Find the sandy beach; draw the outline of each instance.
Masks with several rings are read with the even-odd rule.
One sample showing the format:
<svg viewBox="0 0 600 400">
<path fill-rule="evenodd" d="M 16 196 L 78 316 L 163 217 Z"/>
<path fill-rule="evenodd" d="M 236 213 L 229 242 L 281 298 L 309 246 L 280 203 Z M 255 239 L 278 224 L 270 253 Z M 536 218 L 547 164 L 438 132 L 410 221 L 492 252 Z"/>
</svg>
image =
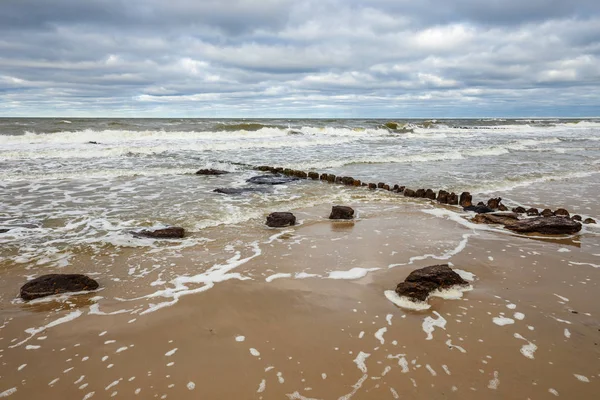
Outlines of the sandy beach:
<svg viewBox="0 0 600 400">
<path fill-rule="evenodd" d="M 395 202 L 350 204 L 359 212 L 357 221 L 327 221 L 330 204 L 295 211 L 302 224 L 277 230 L 264 227 L 257 221 L 244 228 L 214 229 L 205 245 L 186 248 L 162 261 L 176 265 L 178 275 L 194 276 L 218 265 L 236 265 L 231 271 L 221 271 L 212 286 L 188 282 L 180 297 L 151 291 L 153 281 L 170 279 L 159 267 L 145 276 L 132 289 L 119 283 L 129 275 L 128 266 L 146 269 L 134 250 L 113 260 L 112 276 L 98 275 L 101 291 L 28 305 L 13 301 L 7 304 L 18 286 L 19 273 L 2 280 L 3 305 L 1 390 L 17 399 L 32 399 L 43 393 L 46 399 L 83 398 L 267 399 L 499 398 L 508 399 L 572 398 L 593 400 L 599 391 L 600 306 L 596 300 L 600 255 L 599 234 L 587 233 L 561 240 L 524 237 L 488 226 L 474 226 L 449 208 L 400 198 Z M 430 298 L 430 310 L 414 311 L 401 309 L 386 299 L 383 291 L 392 290 L 414 269 L 441 263 L 473 274 L 472 288 L 459 299 Z M 104 262 L 82 255 L 63 272 L 92 272 Z M 217 249 L 237 236 L 245 243 L 250 236 L 255 245 L 223 255 Z"/>
</svg>

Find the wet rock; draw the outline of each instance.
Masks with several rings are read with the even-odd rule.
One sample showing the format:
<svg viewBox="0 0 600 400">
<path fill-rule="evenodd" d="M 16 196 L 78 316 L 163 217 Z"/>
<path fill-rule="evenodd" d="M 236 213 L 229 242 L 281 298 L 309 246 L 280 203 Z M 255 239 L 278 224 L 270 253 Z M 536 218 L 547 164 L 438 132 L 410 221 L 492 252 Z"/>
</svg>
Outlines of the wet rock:
<svg viewBox="0 0 600 400">
<path fill-rule="evenodd" d="M 578 222 L 567 218 L 552 216 L 548 217 L 539 217 L 521 220 L 504 225 L 506 228 L 519 233 L 530 233 L 534 232 L 542 234 L 571 234 L 579 232 L 583 226 Z"/>
<path fill-rule="evenodd" d="M 308 174 L 306 172 L 302 171 L 294 171 L 293 177 L 294 176 L 301 179 L 306 179 L 308 178 Z"/>
<path fill-rule="evenodd" d="M 95 141 L 88 141 L 88 144 L 92 144 L 96 145 L 100 144 L 99 142 Z"/>
<path fill-rule="evenodd" d="M 323 181 L 327 181 L 328 176 L 329 175 L 324 173 L 320 175 L 320 180 Z"/>
<path fill-rule="evenodd" d="M 382 188 L 385 186 L 385 183 L 381 182 L 380 181 L 377 185 L 377 187 L 381 189 Z"/>
<path fill-rule="evenodd" d="M 529 216 L 538 216 L 539 214 L 539 212 L 537 208 L 531 208 L 527 210 L 526 213 Z"/>
<path fill-rule="evenodd" d="M 480 202 L 477 203 L 477 206 L 486 206 L 486 204 L 480 201 Z"/>
<path fill-rule="evenodd" d="M 362 186 L 362 182 L 359 180 L 355 179 L 353 183 L 353 186 L 357 187 Z"/>
<path fill-rule="evenodd" d="M 318 180 L 319 178 L 319 174 L 316 172 L 309 172 L 308 175 L 309 178 L 313 180 Z"/>
<path fill-rule="evenodd" d="M 459 201 L 459 199 L 457 195 L 453 192 L 448 195 L 448 204 L 451 205 L 458 205 Z"/>
<path fill-rule="evenodd" d="M 0 235 L 1 233 L 5 233 L 11 230 L 9 229 L 0 229 Z"/>
<path fill-rule="evenodd" d="M 416 197 L 416 193 L 415 191 L 411 189 L 406 189 L 405 187 L 405 190 L 403 192 L 405 197 Z"/>
<path fill-rule="evenodd" d="M 415 193 L 415 197 L 420 198 L 424 198 L 425 196 L 426 190 L 424 189 L 418 189 Z"/>
<path fill-rule="evenodd" d="M 354 178 L 350 177 L 343 177 L 342 179 L 342 183 L 345 185 L 349 186 L 353 186 L 354 184 Z"/>
<path fill-rule="evenodd" d="M 560 208 L 554 212 L 554 213 L 555 216 L 559 216 L 563 217 L 570 218 L 570 214 L 566 209 Z"/>
<path fill-rule="evenodd" d="M 479 214 L 472 219 L 472 221 L 477 223 L 494 224 L 501 224 L 503 225 L 513 223 L 518 221 L 518 215 L 515 213 L 497 214 L 499 213 L 483 213 Z"/>
<path fill-rule="evenodd" d="M 184 228 L 178 227 L 171 227 L 167 228 L 152 230 L 143 230 L 135 233 L 136 236 L 146 237 L 150 238 L 161 239 L 180 239 L 184 237 L 185 233 Z"/>
<path fill-rule="evenodd" d="M 460 194 L 459 205 L 463 207 L 468 207 L 472 205 L 472 197 L 470 193 L 468 192 L 464 192 Z"/>
<path fill-rule="evenodd" d="M 246 193 L 264 193 L 268 191 L 262 188 L 250 187 L 243 187 L 241 188 L 218 188 L 213 190 L 213 192 L 218 193 L 230 195 L 240 195 Z"/>
<path fill-rule="evenodd" d="M 472 206 L 464 207 L 463 206 L 463 210 L 466 211 L 471 211 L 479 214 L 486 213 L 490 213 L 495 211 L 493 210 L 488 207 L 483 205 L 479 205 L 475 206 L 471 205 Z"/>
<path fill-rule="evenodd" d="M 335 178 L 335 183 L 342 183 L 342 177 L 338 176 Z"/>
<path fill-rule="evenodd" d="M 512 209 L 511 211 L 518 214 L 524 214 L 528 211 L 523 207 L 519 206 Z"/>
<path fill-rule="evenodd" d="M 549 217 L 554 216 L 554 213 L 549 209 L 545 209 L 539 214 L 544 217 Z"/>
<path fill-rule="evenodd" d="M 369 189 L 373 190 L 377 189 L 377 185 L 374 183 L 369 183 L 368 186 Z"/>
<path fill-rule="evenodd" d="M 399 191 L 400 186 L 397 184 L 395 184 L 392 189 L 392 191 L 397 192 Z"/>
<path fill-rule="evenodd" d="M 213 169 L 200 169 L 194 174 L 198 175 L 202 175 L 215 176 L 229 174 L 229 173 L 230 172 L 221 170 Z"/>
<path fill-rule="evenodd" d="M 436 265 L 416 270 L 410 273 L 406 279 L 395 288 L 398 295 L 407 297 L 414 301 L 425 301 L 431 292 L 438 289 L 446 289 L 457 285 L 464 286 L 469 284 L 464 280 L 446 264 L 441 265 Z"/>
<path fill-rule="evenodd" d="M 84 275 L 78 274 L 51 274 L 41 276 L 23 285 L 20 290 L 20 296 L 23 300 L 28 301 L 38 298 L 59 294 L 95 290 L 99 287 L 99 284 L 94 280 Z"/>
<path fill-rule="evenodd" d="M 390 186 L 386 184 L 386 185 L 383 186 L 383 189 L 389 191 L 390 191 Z"/>
<path fill-rule="evenodd" d="M 295 225 L 296 221 L 296 217 L 292 213 L 288 212 L 275 212 L 268 215 L 267 218 L 266 225 L 270 227 L 282 227 L 291 226 Z"/>
<path fill-rule="evenodd" d="M 354 211 L 351 207 L 345 206 L 333 206 L 332 209 L 329 219 L 341 219 L 348 220 L 353 218 L 354 216 Z"/>
<path fill-rule="evenodd" d="M 280 175 L 262 175 L 260 176 L 256 176 L 248 179 L 247 182 L 255 184 L 264 185 L 280 185 L 289 183 L 300 180 L 296 177 Z"/>
<path fill-rule="evenodd" d="M 500 198 L 492 198 L 487 201 L 487 207 L 488 207 L 495 210 L 498 209 L 499 206 L 502 199 Z"/>
<path fill-rule="evenodd" d="M 273 170 L 273 167 L 267 166 L 260 166 L 256 168 L 256 170 L 265 172 L 269 172 Z"/>
<path fill-rule="evenodd" d="M 336 176 L 333 174 L 329 174 L 327 178 L 327 181 L 330 183 L 334 183 L 336 179 Z"/>
<path fill-rule="evenodd" d="M 431 189 L 427 189 L 423 197 L 431 200 L 435 200 L 436 199 L 436 195 L 434 191 Z"/>
<path fill-rule="evenodd" d="M 400 193 L 405 192 L 403 191 L 407 188 L 404 186 L 400 186 L 398 192 Z"/>
<path fill-rule="evenodd" d="M 505 205 L 501 204 L 500 205 L 499 203 L 498 210 L 503 212 L 508 211 L 508 209 Z"/>
<path fill-rule="evenodd" d="M 596 221 L 592 218 L 588 218 L 583 221 L 584 224 L 596 224 Z"/>
<path fill-rule="evenodd" d="M 577 221 L 582 221 L 582 217 L 579 215 L 573 215 L 571 218 L 572 220 Z"/>
<path fill-rule="evenodd" d="M 438 203 L 443 204 L 447 204 L 448 202 L 448 197 L 449 193 L 447 191 L 443 190 L 439 190 L 437 197 L 437 199 Z"/>
</svg>

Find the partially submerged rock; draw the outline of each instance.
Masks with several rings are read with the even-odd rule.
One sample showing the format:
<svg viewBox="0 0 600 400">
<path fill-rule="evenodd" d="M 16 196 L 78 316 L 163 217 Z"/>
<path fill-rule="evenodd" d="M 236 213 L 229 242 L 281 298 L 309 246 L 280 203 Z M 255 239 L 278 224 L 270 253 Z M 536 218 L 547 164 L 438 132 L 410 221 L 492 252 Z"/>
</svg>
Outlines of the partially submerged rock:
<svg viewBox="0 0 600 400">
<path fill-rule="evenodd" d="M 588 218 L 583 221 L 584 224 L 596 224 L 596 221 L 592 218 Z"/>
<path fill-rule="evenodd" d="M 218 193 L 232 195 L 240 195 L 240 194 L 256 192 L 261 193 L 267 192 L 268 191 L 262 188 L 250 187 L 242 187 L 240 188 L 218 188 L 213 190 L 213 192 Z"/>
<path fill-rule="evenodd" d="M 0 229 L 0 235 L 1 233 L 5 233 L 11 230 L 9 229 Z"/>
<path fill-rule="evenodd" d="M 570 214 L 566 209 L 560 208 L 554 212 L 554 215 L 563 217 L 570 218 Z"/>
<path fill-rule="evenodd" d="M 405 197 L 417 197 L 416 193 L 415 191 L 411 189 L 405 188 L 405 190 L 403 192 Z"/>
<path fill-rule="evenodd" d="M 582 221 L 582 217 L 579 215 L 573 215 L 571 218 L 572 220 L 577 221 Z"/>
<path fill-rule="evenodd" d="M 166 228 L 152 230 L 143 230 L 135 233 L 136 236 L 140 236 L 145 237 L 159 239 L 180 239 L 184 237 L 185 233 L 184 228 L 180 227 L 170 227 Z"/>
<path fill-rule="evenodd" d="M 479 205 L 475 206 L 471 205 L 472 206 L 463 207 L 463 210 L 466 211 L 471 211 L 479 214 L 484 213 L 490 213 L 494 211 L 494 210 L 488 207 L 483 205 Z"/>
<path fill-rule="evenodd" d="M 468 192 L 462 192 L 459 199 L 459 205 L 464 208 L 464 207 L 468 207 L 472 205 L 472 197 L 470 193 Z"/>
<path fill-rule="evenodd" d="M 270 185 L 277 185 L 284 184 L 300 180 L 299 178 L 291 176 L 279 175 L 260 175 L 262 176 L 257 176 L 249 178 L 247 182 L 255 184 Z"/>
<path fill-rule="evenodd" d="M 38 298 L 64 293 L 88 291 L 97 289 L 99 285 L 96 281 L 84 275 L 78 274 L 51 274 L 41 276 L 24 284 L 20 290 L 20 296 L 23 300 L 28 301 Z"/>
<path fill-rule="evenodd" d="M 463 279 L 446 264 L 441 264 L 423 268 L 414 271 L 409 274 L 405 281 L 397 285 L 396 292 L 399 296 L 404 296 L 414 301 L 424 301 L 428 298 L 430 293 L 438 289 L 445 289 L 457 286 L 467 286 L 468 282 Z"/>
<path fill-rule="evenodd" d="M 500 197 L 498 198 L 492 198 L 488 200 L 487 205 L 490 208 L 495 210 L 498 209 L 502 199 Z"/>
<path fill-rule="evenodd" d="M 202 175 L 215 176 L 229 174 L 229 173 L 230 172 L 221 170 L 213 169 L 200 169 L 194 174 L 198 175 Z"/>
<path fill-rule="evenodd" d="M 496 224 L 509 224 L 518 221 L 518 217 L 516 213 L 502 213 L 504 214 L 496 213 L 483 213 L 479 214 L 472 219 L 472 221 L 477 223 Z"/>
<path fill-rule="evenodd" d="M 539 210 L 536 208 L 529 208 L 526 212 L 527 215 L 530 216 L 539 216 Z"/>
<path fill-rule="evenodd" d="M 554 212 L 552 210 L 548 209 L 544 209 L 540 214 L 544 217 L 549 217 L 554 216 Z"/>
<path fill-rule="evenodd" d="M 296 221 L 296 217 L 290 212 L 273 212 L 267 216 L 266 225 L 270 227 L 283 227 L 295 225 Z"/>
<path fill-rule="evenodd" d="M 519 207 L 514 208 L 513 207 L 512 212 L 519 214 L 524 214 L 528 211 L 523 207 L 519 206 Z"/>
<path fill-rule="evenodd" d="M 333 206 L 332 209 L 329 219 L 341 219 L 348 220 L 353 218 L 354 216 L 354 211 L 351 207 L 345 206 Z"/>
<path fill-rule="evenodd" d="M 506 228 L 515 232 L 524 233 L 530 233 L 534 232 L 542 234 L 573 234 L 579 232 L 583 226 L 579 222 L 566 218 L 554 216 L 548 217 L 540 217 L 529 219 L 520 220 L 506 225 Z"/>
</svg>

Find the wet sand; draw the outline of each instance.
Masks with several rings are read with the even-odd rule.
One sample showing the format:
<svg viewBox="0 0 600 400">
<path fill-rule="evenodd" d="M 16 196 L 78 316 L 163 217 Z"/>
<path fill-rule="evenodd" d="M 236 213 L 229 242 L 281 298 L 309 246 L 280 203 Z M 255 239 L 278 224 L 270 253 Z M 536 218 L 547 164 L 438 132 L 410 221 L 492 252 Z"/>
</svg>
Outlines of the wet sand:
<svg viewBox="0 0 600 400">
<path fill-rule="evenodd" d="M 266 229 L 259 220 L 242 226 L 206 230 L 206 244 L 152 255 L 134 248 L 91 258 L 84 250 L 62 272 L 93 273 L 104 289 L 94 293 L 27 305 L 14 301 L 19 286 L 32 271 L 13 265 L 3 265 L 0 343 L 0 392 L 12 399 L 166 398 L 177 399 L 490 399 L 597 398 L 600 391 L 600 305 L 597 297 L 600 274 L 600 232 L 594 227 L 572 238 L 558 240 L 523 237 L 487 227 L 470 226 L 443 208 L 402 200 L 394 203 L 353 203 L 360 217 L 354 222 L 327 221 L 329 204 L 295 211 L 302 225 L 280 230 Z M 432 298 L 430 310 L 416 312 L 399 308 L 383 296 L 414 269 L 445 262 L 474 274 L 473 289 L 456 300 Z M 210 284 L 186 281 L 178 301 L 167 291 L 162 296 L 148 297 L 181 276 L 192 277 L 216 265 L 236 268 L 218 268 Z M 68 315 L 74 318 L 31 335 L 24 330 L 44 326 Z M 160 308 L 155 305 L 169 301 L 174 304 Z"/>
</svg>

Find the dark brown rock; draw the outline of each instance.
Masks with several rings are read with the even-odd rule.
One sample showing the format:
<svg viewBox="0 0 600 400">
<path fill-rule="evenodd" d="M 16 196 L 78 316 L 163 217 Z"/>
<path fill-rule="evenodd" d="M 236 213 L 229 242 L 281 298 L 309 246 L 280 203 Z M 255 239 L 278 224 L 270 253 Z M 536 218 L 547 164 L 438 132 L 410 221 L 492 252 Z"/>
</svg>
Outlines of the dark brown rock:
<svg viewBox="0 0 600 400">
<path fill-rule="evenodd" d="M 554 213 L 549 209 L 545 209 L 539 214 L 544 217 L 549 217 L 554 216 Z"/>
<path fill-rule="evenodd" d="M 393 191 L 398 192 L 400 188 L 401 187 L 397 184 L 395 184 L 392 189 Z"/>
<path fill-rule="evenodd" d="M 386 184 L 386 185 L 383 186 L 383 189 L 389 191 L 390 191 L 390 186 Z"/>
<path fill-rule="evenodd" d="M 293 176 L 288 176 L 278 174 L 274 175 L 262 175 L 249 178 L 247 181 L 249 183 L 261 185 L 278 185 L 290 183 L 298 180 L 298 178 Z"/>
<path fill-rule="evenodd" d="M 420 198 L 424 198 L 425 196 L 426 190 L 424 189 L 417 189 L 415 193 L 415 197 Z"/>
<path fill-rule="evenodd" d="M 385 183 L 381 182 L 380 181 L 377 185 L 378 188 L 383 188 L 385 185 Z"/>
<path fill-rule="evenodd" d="M 362 186 L 362 182 L 359 180 L 355 179 L 353 183 L 353 186 L 357 187 Z"/>
<path fill-rule="evenodd" d="M 487 201 L 487 207 L 488 207 L 495 210 L 498 209 L 499 206 L 501 201 L 501 198 L 492 198 Z"/>
<path fill-rule="evenodd" d="M 583 226 L 578 222 L 567 218 L 552 216 L 548 217 L 540 217 L 521 220 L 505 225 L 506 228 L 518 233 L 529 233 L 534 232 L 542 234 L 571 234 L 579 232 Z"/>
<path fill-rule="evenodd" d="M 354 216 L 354 211 L 351 207 L 345 206 L 333 206 L 332 209 L 329 219 L 346 219 L 344 220 L 352 219 Z"/>
<path fill-rule="evenodd" d="M 508 211 L 508 209 L 505 205 L 501 204 L 500 205 L 499 203 L 498 210 L 503 212 Z"/>
<path fill-rule="evenodd" d="M 335 178 L 335 183 L 342 183 L 342 177 L 338 176 Z"/>
<path fill-rule="evenodd" d="M 184 228 L 180 227 L 171 227 L 167 228 L 152 230 L 143 230 L 135 233 L 136 236 L 140 236 L 145 237 L 157 239 L 180 239 L 184 237 L 185 233 Z"/>
<path fill-rule="evenodd" d="M 404 192 L 404 191 L 406 187 L 404 186 L 400 186 L 398 192 L 400 193 Z"/>
<path fill-rule="evenodd" d="M 374 183 L 369 183 L 368 186 L 369 189 L 373 190 L 377 189 L 377 185 Z"/>
<path fill-rule="evenodd" d="M 579 215 L 573 215 L 571 218 L 572 220 L 577 221 L 582 221 L 582 217 Z"/>
<path fill-rule="evenodd" d="M 560 208 L 554 212 L 554 215 L 563 217 L 570 218 L 570 214 L 566 209 Z"/>
<path fill-rule="evenodd" d="M 449 203 L 448 202 L 448 197 L 449 193 L 447 191 L 443 190 L 439 190 L 437 197 L 437 199 L 438 203 L 445 204 Z"/>
<path fill-rule="evenodd" d="M 334 183 L 336 179 L 336 176 L 333 174 L 329 174 L 327 180 L 330 183 Z"/>
<path fill-rule="evenodd" d="M 453 192 L 448 195 L 448 202 L 446 202 L 450 205 L 458 205 L 459 201 L 459 199 L 457 195 Z"/>
<path fill-rule="evenodd" d="M 407 297 L 414 301 L 425 301 L 433 290 L 449 288 L 458 285 L 463 286 L 469 284 L 464 280 L 446 264 L 442 265 L 436 265 L 416 270 L 410 273 L 403 283 L 398 284 L 395 291 L 398 295 Z"/>
<path fill-rule="evenodd" d="M 345 185 L 352 186 L 354 185 L 354 178 L 350 177 L 343 177 L 342 179 L 342 183 Z"/>
<path fill-rule="evenodd" d="M 583 221 L 584 224 L 596 224 L 596 221 L 592 218 L 588 218 Z"/>
<path fill-rule="evenodd" d="M 487 207 L 486 204 L 481 201 L 477 203 L 477 206 L 486 207 Z"/>
<path fill-rule="evenodd" d="M 268 215 L 267 218 L 266 225 L 270 227 L 283 227 L 295 225 L 296 221 L 296 217 L 292 213 L 288 212 L 275 212 Z"/>
<path fill-rule="evenodd" d="M 495 211 L 488 207 L 483 205 L 479 205 L 475 206 L 471 205 L 472 206 L 464 207 L 463 206 L 463 210 L 466 211 L 470 211 L 475 212 L 479 214 L 484 213 L 490 213 Z"/>
<path fill-rule="evenodd" d="M 5 233 L 11 230 L 9 229 L 0 229 L 0 235 L 1 233 Z"/>
<path fill-rule="evenodd" d="M 306 179 L 308 178 L 308 174 L 306 172 L 302 171 L 294 171 L 293 177 L 294 176 L 301 179 Z"/>
<path fill-rule="evenodd" d="M 464 192 L 460 194 L 459 205 L 463 207 L 467 207 L 472 205 L 472 197 L 470 193 L 468 192 Z"/>
<path fill-rule="evenodd" d="M 200 169 L 194 174 L 199 175 L 204 175 L 215 176 L 220 175 L 229 174 L 229 172 L 215 169 Z"/>
<path fill-rule="evenodd" d="M 76 274 L 50 274 L 41 276 L 23 285 L 20 290 L 20 296 L 23 300 L 27 301 L 42 297 L 64 293 L 69 293 L 96 290 L 100 285 L 94 280 L 84 275 Z"/>
<path fill-rule="evenodd" d="M 402 282 L 397 285 L 395 291 L 399 296 L 403 296 L 408 298 L 414 301 L 425 301 L 429 297 L 429 293 L 435 290 L 437 287 L 435 283 L 425 281 L 427 282 Z"/>
<path fill-rule="evenodd" d="M 405 190 L 403 192 L 405 197 L 416 197 L 416 193 L 415 191 L 411 189 L 406 189 L 405 187 Z"/>
<path fill-rule="evenodd" d="M 263 193 L 267 192 L 267 190 L 263 188 L 255 187 L 242 187 L 240 188 L 218 188 L 213 190 L 213 192 L 218 193 L 230 195 L 240 195 L 246 193 L 250 193 L 254 192 Z"/>
<path fill-rule="evenodd" d="M 519 214 L 525 214 L 527 210 L 523 207 L 519 206 L 512 209 L 512 212 Z"/>
<path fill-rule="evenodd" d="M 271 171 L 275 168 L 268 166 L 260 166 L 256 168 L 256 170 L 265 172 L 270 171 Z"/>
<path fill-rule="evenodd" d="M 328 176 L 329 175 L 324 173 L 320 175 L 320 180 L 323 181 L 327 181 Z"/>
<path fill-rule="evenodd" d="M 501 224 L 503 225 L 512 223 L 518 220 L 518 215 L 515 213 L 500 214 L 492 213 L 483 213 L 479 214 L 472 219 L 472 221 L 477 223 L 494 224 Z"/>
<path fill-rule="evenodd" d="M 531 208 L 527 210 L 526 213 L 529 216 L 538 216 L 539 214 L 539 212 L 537 208 Z"/>
<path fill-rule="evenodd" d="M 308 175 L 309 178 L 313 180 L 318 180 L 319 178 L 319 174 L 316 172 L 309 172 Z"/>
<path fill-rule="evenodd" d="M 434 191 L 431 189 L 427 189 L 423 197 L 431 200 L 435 200 L 436 199 L 436 195 Z"/>
</svg>

